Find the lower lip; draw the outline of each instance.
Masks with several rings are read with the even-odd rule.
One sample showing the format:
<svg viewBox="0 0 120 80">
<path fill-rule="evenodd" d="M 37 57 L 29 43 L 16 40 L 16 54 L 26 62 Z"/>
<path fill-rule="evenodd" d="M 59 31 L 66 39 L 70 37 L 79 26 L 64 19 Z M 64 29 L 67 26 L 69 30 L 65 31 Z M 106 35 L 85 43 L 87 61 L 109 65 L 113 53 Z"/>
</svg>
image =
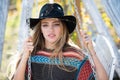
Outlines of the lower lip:
<svg viewBox="0 0 120 80">
<path fill-rule="evenodd" d="M 55 36 L 56 35 L 49 36 L 51 35 L 47 36 L 50 38 L 54 38 Z"/>
</svg>

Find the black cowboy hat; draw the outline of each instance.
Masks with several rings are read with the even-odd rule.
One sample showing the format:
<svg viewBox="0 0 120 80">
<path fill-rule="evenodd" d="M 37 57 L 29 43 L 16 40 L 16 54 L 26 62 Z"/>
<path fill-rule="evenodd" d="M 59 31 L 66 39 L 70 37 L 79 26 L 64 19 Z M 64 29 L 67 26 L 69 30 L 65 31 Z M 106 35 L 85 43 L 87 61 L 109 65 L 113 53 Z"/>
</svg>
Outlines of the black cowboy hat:
<svg viewBox="0 0 120 80">
<path fill-rule="evenodd" d="M 48 3 L 44 5 L 41 9 L 39 16 L 39 18 L 30 18 L 30 28 L 32 28 L 33 29 L 40 20 L 46 18 L 58 18 L 65 22 L 68 29 L 69 33 L 72 33 L 74 30 L 76 26 L 76 18 L 75 17 L 71 15 L 67 16 L 64 16 L 64 12 L 63 9 L 59 4 L 55 3 Z"/>
</svg>

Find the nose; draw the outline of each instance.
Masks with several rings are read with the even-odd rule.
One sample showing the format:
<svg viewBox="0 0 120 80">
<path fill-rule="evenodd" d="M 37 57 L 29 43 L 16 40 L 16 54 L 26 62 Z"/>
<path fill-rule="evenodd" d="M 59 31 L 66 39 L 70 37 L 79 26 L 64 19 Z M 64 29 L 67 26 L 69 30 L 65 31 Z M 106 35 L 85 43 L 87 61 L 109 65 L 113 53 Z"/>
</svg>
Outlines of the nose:
<svg viewBox="0 0 120 80">
<path fill-rule="evenodd" d="M 52 31 L 50 32 L 54 31 L 53 26 L 51 24 L 49 27 L 49 31 Z"/>
</svg>

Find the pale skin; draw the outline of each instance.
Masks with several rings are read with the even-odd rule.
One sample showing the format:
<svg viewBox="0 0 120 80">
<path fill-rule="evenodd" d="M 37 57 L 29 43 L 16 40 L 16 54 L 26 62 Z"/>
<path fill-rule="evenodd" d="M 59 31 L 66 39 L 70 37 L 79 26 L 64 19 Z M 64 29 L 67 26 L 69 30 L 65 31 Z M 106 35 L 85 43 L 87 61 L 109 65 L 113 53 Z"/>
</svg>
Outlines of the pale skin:
<svg viewBox="0 0 120 80">
<path fill-rule="evenodd" d="M 63 27 L 61 21 L 60 23 L 59 19 L 55 18 L 45 18 L 47 19 L 43 19 L 41 22 L 41 29 L 45 39 L 45 47 L 49 49 L 53 49 L 56 47 L 53 44 L 55 41 L 59 39 L 63 28 L 61 27 Z M 90 55 L 91 55 L 95 65 L 97 77 L 97 80 L 108 80 L 108 77 L 106 72 L 99 60 L 98 57 L 97 57 L 93 47 L 92 42 L 88 35 L 83 31 L 81 29 L 80 33 L 82 37 L 82 39 L 86 48 L 88 48 L 89 52 L 90 50 Z M 24 48 L 20 63 L 19 63 L 18 67 L 14 76 L 14 80 L 24 80 L 25 71 L 28 58 L 29 58 L 29 56 L 33 50 L 34 46 L 33 47 L 32 37 L 30 37 L 25 41 L 24 45 L 23 49 Z M 53 45 L 52 47 L 50 46 Z"/>
</svg>

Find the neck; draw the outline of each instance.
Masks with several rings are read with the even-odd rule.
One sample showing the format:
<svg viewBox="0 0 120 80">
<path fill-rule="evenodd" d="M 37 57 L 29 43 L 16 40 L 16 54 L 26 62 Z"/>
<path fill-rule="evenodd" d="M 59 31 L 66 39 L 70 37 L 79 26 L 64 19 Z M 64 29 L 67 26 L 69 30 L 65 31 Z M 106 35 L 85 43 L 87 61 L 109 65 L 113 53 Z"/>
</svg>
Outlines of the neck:
<svg viewBox="0 0 120 80">
<path fill-rule="evenodd" d="M 55 45 L 54 47 L 53 43 L 46 42 L 45 44 L 45 48 L 53 50 L 54 48 L 55 50 Z"/>
</svg>

